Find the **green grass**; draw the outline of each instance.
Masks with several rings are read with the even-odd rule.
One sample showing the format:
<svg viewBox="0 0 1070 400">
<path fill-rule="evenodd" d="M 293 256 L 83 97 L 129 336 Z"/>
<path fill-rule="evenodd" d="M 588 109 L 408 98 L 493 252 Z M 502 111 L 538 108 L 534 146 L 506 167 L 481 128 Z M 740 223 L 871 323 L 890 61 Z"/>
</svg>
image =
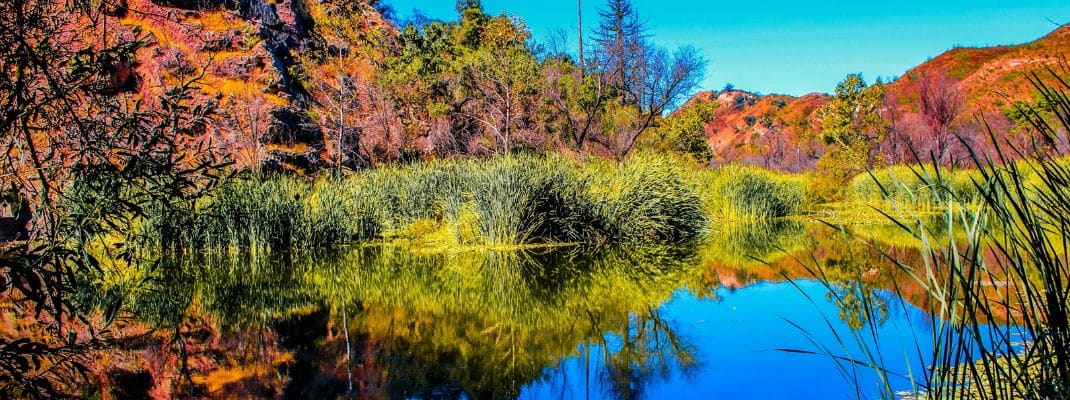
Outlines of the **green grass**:
<svg viewBox="0 0 1070 400">
<path fill-rule="evenodd" d="M 743 222 L 765 220 L 802 214 L 809 208 L 808 179 L 805 175 L 795 175 L 778 173 L 760 168 L 735 165 L 729 165 L 714 169 L 698 169 L 688 172 L 688 179 L 696 192 L 701 197 L 705 214 L 714 222 Z"/>
<path fill-rule="evenodd" d="M 313 181 L 296 177 L 240 177 L 224 183 L 185 215 L 152 216 L 144 226 L 155 247 L 167 250 L 279 249 L 325 247 L 341 244 L 381 241 L 406 242 L 414 245 L 442 249 L 469 246 L 504 246 L 571 243 L 598 245 L 627 243 L 662 244 L 683 242 L 701 235 L 708 225 L 702 192 L 673 158 L 638 153 L 621 162 L 595 161 L 581 163 L 563 156 L 507 156 L 481 160 L 442 160 L 366 171 L 343 177 L 325 176 Z"/>
</svg>

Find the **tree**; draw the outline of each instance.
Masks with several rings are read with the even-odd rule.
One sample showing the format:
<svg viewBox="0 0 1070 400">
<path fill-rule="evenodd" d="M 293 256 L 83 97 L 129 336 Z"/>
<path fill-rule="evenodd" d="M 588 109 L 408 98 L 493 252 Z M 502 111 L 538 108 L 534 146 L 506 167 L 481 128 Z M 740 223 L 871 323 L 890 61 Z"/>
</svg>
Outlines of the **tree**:
<svg viewBox="0 0 1070 400">
<path fill-rule="evenodd" d="M 371 166 L 371 159 L 362 148 L 362 126 L 364 109 L 360 98 L 363 78 L 354 68 L 362 62 L 359 58 L 345 54 L 340 49 L 337 54 L 331 57 L 332 68 L 327 69 L 324 74 L 315 79 L 313 95 L 320 106 L 320 119 L 322 124 L 333 136 L 333 154 L 335 168 L 339 169 L 348 164 L 356 167 Z"/>
<path fill-rule="evenodd" d="M 591 133 L 604 128 L 603 122 L 606 104 L 608 100 L 607 92 L 607 84 L 604 76 L 600 74 L 585 74 L 583 70 L 567 59 L 558 57 L 544 61 L 541 68 L 542 82 L 540 95 L 548 107 L 552 116 L 545 124 L 561 132 L 561 139 L 566 145 L 575 149 L 582 149 Z"/>
<path fill-rule="evenodd" d="M 577 0 L 577 8 L 578 24 L 577 28 L 578 34 L 578 61 L 581 78 L 586 76 L 586 70 L 584 50 L 584 41 L 583 41 L 585 34 L 583 28 L 583 23 L 582 0 Z"/>
<path fill-rule="evenodd" d="M 263 141 L 270 125 L 272 104 L 268 102 L 260 92 L 251 90 L 250 85 L 246 87 L 241 93 L 233 93 L 227 98 L 218 128 L 222 147 L 235 149 L 232 154 L 238 167 L 245 167 L 251 169 L 254 174 L 260 175 L 264 156 Z"/>
<path fill-rule="evenodd" d="M 140 227 L 190 211 L 195 201 L 217 181 L 222 165 L 209 135 L 214 108 L 196 88 L 202 74 L 160 76 L 168 84 L 158 93 L 131 93 L 138 83 L 131 75 L 133 56 L 145 43 L 139 31 L 109 20 L 119 5 L 114 1 L 26 0 L 0 6 L 0 140 L 0 177 L 28 202 L 33 214 L 28 243 L 11 246 L 1 255 L 3 288 L 0 297 L 49 321 L 40 336 L 0 344 L 0 359 L 21 361 L 0 369 L 0 397 L 61 397 L 52 383 L 65 380 L 54 375 L 74 370 L 67 378 L 86 375 L 77 360 L 82 351 L 104 345 L 108 336 L 106 326 L 115 312 L 107 312 L 101 327 L 80 315 L 71 298 L 80 282 L 99 282 L 100 265 L 124 264 L 136 269 L 141 261 L 132 244 L 162 239 L 139 236 Z M 80 326 L 97 333 L 88 338 L 73 334 Z M 92 245 L 106 251 L 87 251 Z"/>
<path fill-rule="evenodd" d="M 608 0 L 605 8 L 599 11 L 600 23 L 594 34 L 597 61 L 602 74 L 607 76 L 610 84 L 620 91 L 617 94 L 623 103 L 639 101 L 635 89 L 642 80 L 645 58 L 647 33 L 632 5 L 630 0 Z"/>
<path fill-rule="evenodd" d="M 872 86 L 867 85 L 860 74 L 850 74 L 837 86 L 835 95 L 818 113 L 823 131 L 823 137 L 829 148 L 818 164 L 818 168 L 825 170 L 839 183 L 844 183 L 855 175 L 872 166 L 877 157 L 874 153 L 875 145 L 883 140 L 886 130 L 885 124 L 879 112 L 883 103 L 884 86 L 879 82 Z"/>
<path fill-rule="evenodd" d="M 952 126 L 963 107 L 963 101 L 955 83 L 948 78 L 946 72 L 923 76 L 918 84 L 919 106 L 920 115 L 924 124 L 935 143 L 935 161 L 942 164 L 950 162 L 950 153 L 953 145 L 957 140 Z"/>
<path fill-rule="evenodd" d="M 526 97 L 534 92 L 535 74 L 535 62 L 531 56 L 514 50 L 501 52 L 489 51 L 481 52 L 479 62 L 470 66 L 474 80 L 473 84 L 480 95 L 482 101 L 473 103 L 466 115 L 481 122 L 493 136 L 503 151 L 512 150 L 514 136 L 517 131 L 530 124 L 533 102 Z"/>
<path fill-rule="evenodd" d="M 394 158 L 398 152 L 394 129 L 397 117 L 392 100 L 383 88 L 386 77 L 379 73 L 388 57 L 387 52 L 394 44 L 390 35 L 382 29 L 369 22 L 369 15 L 377 12 L 370 5 L 357 2 L 326 5 L 325 15 L 319 18 L 314 28 L 318 39 L 322 41 L 322 49 L 302 56 L 302 64 L 315 66 L 319 73 L 305 78 L 311 82 L 310 93 L 314 101 L 313 114 L 326 129 L 327 148 L 333 159 L 335 168 L 356 168 L 372 166 L 381 158 Z"/>
<path fill-rule="evenodd" d="M 598 72 L 605 77 L 609 90 L 604 94 L 615 100 L 613 128 L 617 131 L 614 150 L 620 158 L 629 153 L 643 133 L 667 110 L 673 107 L 697 86 L 704 75 L 706 62 L 692 46 L 684 46 L 672 53 L 647 42 L 648 36 L 640 19 L 629 0 L 608 0 L 606 7 L 600 12 L 601 22 L 595 36 Z"/>
<path fill-rule="evenodd" d="M 692 157 L 701 164 L 708 164 L 714 156 L 711 148 L 706 140 L 705 131 L 706 123 L 712 120 L 718 103 L 709 101 L 700 101 L 688 105 L 684 110 L 679 110 L 664 120 L 658 130 L 659 137 L 667 146 L 669 150 Z"/>
</svg>

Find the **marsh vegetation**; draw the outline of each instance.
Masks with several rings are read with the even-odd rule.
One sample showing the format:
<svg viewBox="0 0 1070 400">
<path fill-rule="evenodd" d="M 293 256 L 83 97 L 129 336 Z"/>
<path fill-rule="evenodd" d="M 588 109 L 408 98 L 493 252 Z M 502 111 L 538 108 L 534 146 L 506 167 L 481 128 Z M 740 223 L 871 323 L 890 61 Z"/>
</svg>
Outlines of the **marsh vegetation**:
<svg viewBox="0 0 1070 400">
<path fill-rule="evenodd" d="M 693 167 L 671 157 L 640 153 L 619 163 L 596 160 L 580 162 L 561 156 L 516 155 L 483 160 L 448 160 L 372 170 L 343 176 L 329 174 L 314 180 L 276 176 L 240 176 L 224 182 L 210 195 L 188 208 L 189 213 L 150 216 L 144 225 L 148 245 L 167 251 L 196 250 L 281 250 L 361 243 L 402 242 L 444 250 L 476 246 L 509 246 L 543 244 L 579 244 L 591 246 L 635 244 L 673 244 L 701 238 L 713 225 L 799 216 L 807 212 L 806 185 L 802 179 L 755 168 L 734 166 L 710 170 Z"/>
<path fill-rule="evenodd" d="M 152 22 L 188 32 L 210 25 L 220 29 L 194 45 L 231 49 L 222 67 L 193 66 L 173 32 L 138 23 L 152 12 L 128 9 L 131 2 L 152 10 L 191 2 L 26 0 L 0 10 L 0 94 L 0 199 L 5 207 L 0 245 L 0 398 L 607 397 L 669 397 L 688 390 L 781 397 L 805 393 L 827 397 L 1038 399 L 1070 397 L 1070 295 L 1067 230 L 1070 225 L 1070 101 L 1065 69 L 1029 77 L 1038 101 L 1014 103 L 1015 131 L 986 125 L 987 141 L 953 127 L 961 102 L 944 76 L 918 76 L 919 127 L 891 119 L 910 105 L 885 96 L 891 85 L 850 75 L 814 110 L 822 129 L 765 115 L 742 114 L 761 97 L 726 89 L 724 102 L 701 100 L 670 114 L 699 82 L 706 62 L 686 46 L 672 53 L 652 44 L 629 1 L 610 1 L 597 32 L 596 57 L 574 60 L 565 52 L 539 54 L 521 20 L 486 14 L 477 0 L 459 1 L 457 22 L 425 21 L 392 28 L 371 2 L 290 2 L 300 24 L 285 28 L 274 1 L 204 2 Z M 761 153 L 765 166 L 806 172 L 786 173 L 740 163 L 719 163 L 704 129 L 716 113 L 738 113 L 736 151 Z M 228 67 L 262 78 L 263 88 L 226 75 Z M 791 139 L 808 143 L 782 166 Z M 152 76 L 137 76 L 140 61 L 157 68 Z M 790 106 L 780 98 L 767 102 L 777 111 Z M 908 134 L 934 139 L 915 145 Z"/>
</svg>

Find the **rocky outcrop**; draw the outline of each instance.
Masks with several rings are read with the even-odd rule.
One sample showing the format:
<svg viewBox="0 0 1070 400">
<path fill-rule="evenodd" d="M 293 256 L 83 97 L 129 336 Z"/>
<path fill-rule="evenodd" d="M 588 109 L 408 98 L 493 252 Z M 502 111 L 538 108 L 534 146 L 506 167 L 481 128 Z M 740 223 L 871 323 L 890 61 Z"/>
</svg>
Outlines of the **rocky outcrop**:
<svg viewBox="0 0 1070 400">
<path fill-rule="evenodd" d="M 305 25 L 310 18 L 304 17 L 296 17 L 300 14 L 293 11 L 302 9 L 300 0 L 289 0 L 289 6 L 290 14 L 294 16 L 289 22 L 280 17 L 276 3 L 263 0 L 238 0 L 238 13 L 244 18 L 257 24 L 260 37 L 264 40 L 264 46 L 272 56 L 272 63 L 282 79 L 281 83 L 287 93 L 292 96 L 301 103 L 309 102 L 307 91 L 299 80 L 293 76 L 293 68 L 297 63 L 293 53 L 302 41 L 300 37 L 303 31 L 307 35 L 307 29 Z"/>
<path fill-rule="evenodd" d="M 139 92 L 146 98 L 159 96 L 167 85 L 205 73 L 196 86 L 204 92 L 190 100 L 198 104 L 211 102 L 219 106 L 214 127 L 222 153 L 237 154 L 255 142 L 271 149 L 266 161 L 281 170 L 313 170 L 323 165 L 324 134 L 317 123 L 308 117 L 313 101 L 302 79 L 316 72 L 317 66 L 301 65 L 302 54 L 315 50 L 317 40 L 313 12 L 315 7 L 325 7 L 324 3 L 309 4 L 302 0 L 105 0 L 137 12 L 114 12 L 111 19 L 131 38 L 145 38 L 145 46 L 137 51 L 138 64 L 115 64 L 104 70 L 102 86 L 107 93 Z M 238 157 L 239 167 L 257 161 Z M 152 78 L 143 85 L 138 75 Z"/>
</svg>

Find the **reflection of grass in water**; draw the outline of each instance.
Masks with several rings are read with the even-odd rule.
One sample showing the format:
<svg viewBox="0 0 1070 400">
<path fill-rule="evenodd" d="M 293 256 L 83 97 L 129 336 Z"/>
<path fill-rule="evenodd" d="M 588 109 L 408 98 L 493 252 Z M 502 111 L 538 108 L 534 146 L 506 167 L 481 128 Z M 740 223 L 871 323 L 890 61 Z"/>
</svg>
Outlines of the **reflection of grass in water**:
<svg viewBox="0 0 1070 400">
<path fill-rule="evenodd" d="M 182 320 L 182 316 L 193 308 L 207 310 L 216 317 L 216 321 L 225 327 L 245 325 L 259 326 L 269 319 L 277 319 L 305 312 L 317 304 L 315 298 L 297 284 L 299 276 L 292 266 L 291 255 L 283 253 L 269 257 L 255 257 L 244 255 L 194 257 L 183 260 L 163 259 L 159 268 L 155 268 L 141 285 L 115 289 L 121 292 L 136 318 L 160 326 L 173 327 Z"/>
<path fill-rule="evenodd" d="M 547 251 L 542 253 L 489 251 L 434 254 L 415 253 L 401 247 L 378 246 L 353 249 L 332 260 L 321 260 L 301 270 L 308 285 L 329 303 L 359 301 L 389 307 L 407 307 L 418 311 L 437 312 L 444 311 L 474 313 L 491 316 L 496 320 L 518 324 L 556 323 L 573 319 L 571 308 L 577 307 L 637 310 L 666 299 L 671 291 L 694 276 L 694 269 L 676 249 L 636 247 L 628 251 L 607 251 L 594 258 L 560 251 Z"/>
<path fill-rule="evenodd" d="M 938 216 L 922 216 L 915 219 L 902 221 L 911 230 L 905 230 L 902 226 L 892 223 L 857 225 L 853 225 L 848 228 L 852 237 L 865 240 L 869 240 L 898 248 L 917 249 L 923 249 L 934 244 L 933 239 L 945 243 L 949 236 L 957 243 L 964 243 L 967 239 L 966 231 L 959 221 L 952 221 L 957 226 L 949 227 L 947 221 Z M 928 238 L 928 244 L 914 232 L 925 231 Z"/>
<path fill-rule="evenodd" d="M 470 395 L 515 395 L 520 385 L 534 380 L 567 356 L 574 355 L 580 343 L 600 344 L 604 333 L 614 332 L 632 343 L 626 351 L 607 354 L 603 365 L 614 365 L 612 376 L 637 376 L 650 381 L 663 375 L 650 371 L 666 371 L 694 364 L 691 346 L 654 312 L 676 289 L 699 279 L 691 251 L 678 248 L 639 247 L 626 251 L 607 251 L 595 257 L 558 250 L 541 252 L 479 252 L 419 254 L 400 247 L 376 246 L 322 254 L 276 254 L 269 257 L 232 259 L 220 258 L 203 259 L 160 270 L 153 286 L 140 293 L 139 309 L 145 318 L 167 326 L 195 307 L 212 315 L 225 325 L 259 325 L 313 311 L 319 303 L 339 313 L 343 306 L 349 310 L 348 324 L 354 337 L 387 341 L 393 353 L 382 360 L 395 378 L 392 394 L 404 397 L 455 384 Z"/>
<path fill-rule="evenodd" d="M 712 231 L 705 239 L 702 245 L 701 256 L 704 263 L 713 262 L 720 264 L 741 267 L 772 262 L 807 246 L 808 242 L 806 237 L 807 227 L 803 222 L 790 219 L 778 219 L 762 222 L 749 222 L 725 224 Z"/>
</svg>

